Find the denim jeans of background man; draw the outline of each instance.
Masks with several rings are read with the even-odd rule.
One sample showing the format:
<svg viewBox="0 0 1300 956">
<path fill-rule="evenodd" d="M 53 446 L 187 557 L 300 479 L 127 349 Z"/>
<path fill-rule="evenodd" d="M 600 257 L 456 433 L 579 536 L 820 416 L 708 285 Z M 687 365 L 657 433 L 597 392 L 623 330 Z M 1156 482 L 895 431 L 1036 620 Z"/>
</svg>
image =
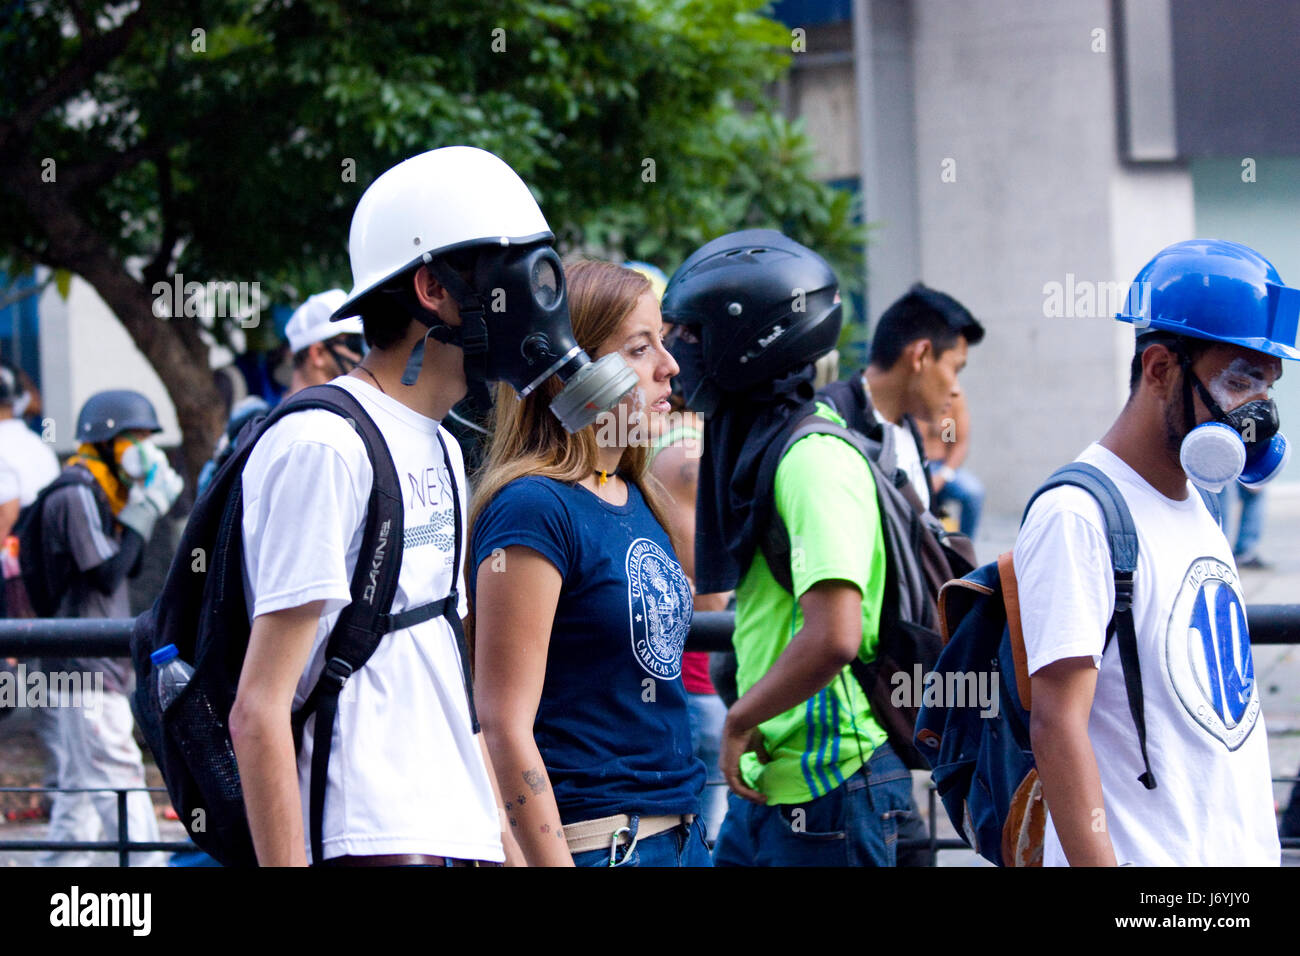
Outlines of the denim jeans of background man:
<svg viewBox="0 0 1300 956">
<path fill-rule="evenodd" d="M 960 507 L 959 527 L 960 533 L 973 538 L 978 528 L 985 496 L 985 490 L 981 481 L 969 469 L 959 468 L 951 480 L 945 483 L 935 496 L 937 505 L 941 506 L 949 502 L 956 502 Z M 940 463 L 930 462 L 931 474 L 940 467 Z"/>
<path fill-rule="evenodd" d="M 805 804 L 758 805 L 731 794 L 728 813 L 714 850 L 714 866 L 856 866 L 889 867 L 898 865 L 897 841 L 901 830 L 913 835 L 919 827 L 912 798 L 912 776 L 887 743 L 878 747 L 862 768 L 839 787 Z"/>
<path fill-rule="evenodd" d="M 1256 549 L 1263 530 L 1265 494 L 1263 489 L 1254 490 L 1246 488 L 1237 482 L 1232 482 L 1219 493 L 1221 521 L 1225 536 L 1229 536 L 1229 526 L 1230 505 L 1234 489 L 1241 502 L 1236 540 L 1233 549 L 1239 567 L 1254 568 L 1264 567 Z"/>
</svg>

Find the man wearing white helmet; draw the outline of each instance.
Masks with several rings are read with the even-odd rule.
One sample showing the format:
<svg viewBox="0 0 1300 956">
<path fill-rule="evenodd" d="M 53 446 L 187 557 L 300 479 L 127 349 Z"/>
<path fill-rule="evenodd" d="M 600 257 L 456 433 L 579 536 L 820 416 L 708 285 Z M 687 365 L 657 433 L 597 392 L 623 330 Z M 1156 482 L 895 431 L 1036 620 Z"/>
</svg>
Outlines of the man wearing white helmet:
<svg viewBox="0 0 1300 956">
<path fill-rule="evenodd" d="M 560 260 L 550 245 L 554 237 L 527 187 L 506 163 L 482 150 L 458 146 L 422 153 L 385 172 L 365 191 L 353 216 L 349 244 L 354 286 L 334 316 L 360 316 L 369 351 L 358 366 L 332 383 L 348 391 L 374 420 L 396 464 L 405 507 L 394 615 L 440 603 L 445 613 L 387 634 L 364 666 L 342 679 L 336 723 L 328 737 L 308 719 L 296 761 L 290 716 L 327 670 L 324 649 L 340 610 L 352 600 L 349 584 L 356 566 L 374 471 L 360 439 L 344 419 L 328 411 L 308 410 L 285 417 L 261 437 L 243 471 L 245 576 L 253 627 L 230 724 L 257 856 L 262 864 L 453 865 L 513 859 L 517 849 L 501 826 L 500 800 L 468 692 L 468 662 L 458 618 L 466 612 L 462 568 L 466 483 L 460 449 L 439 423 L 472 386 L 503 379 L 525 395 L 557 373 L 566 384 L 551 408 L 571 431 L 587 425 L 637 383 L 636 375 L 615 355 L 593 363 L 572 338 Z M 321 743 L 332 754 L 320 813 L 311 797 L 312 753 Z"/>
<path fill-rule="evenodd" d="M 340 375 L 345 375 L 359 364 L 364 353 L 362 321 L 359 317 L 352 317 L 336 322 L 331 321 L 332 313 L 347 301 L 347 294 L 342 289 L 332 289 L 309 297 L 292 315 L 285 330 L 292 355 L 293 371 L 287 397 L 307 387 L 326 383 Z"/>
</svg>

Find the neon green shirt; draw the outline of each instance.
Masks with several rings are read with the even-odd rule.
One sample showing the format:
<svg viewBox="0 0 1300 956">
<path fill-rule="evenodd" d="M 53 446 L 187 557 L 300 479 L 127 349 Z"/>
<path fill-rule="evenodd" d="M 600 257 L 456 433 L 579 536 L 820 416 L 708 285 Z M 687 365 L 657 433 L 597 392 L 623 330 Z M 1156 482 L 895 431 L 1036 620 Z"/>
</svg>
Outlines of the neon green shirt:
<svg viewBox="0 0 1300 956">
<path fill-rule="evenodd" d="M 774 580 L 760 550 L 738 586 L 734 644 L 738 660 L 737 685 L 742 695 L 766 673 L 804 623 L 797 599 L 818 582 L 835 578 L 855 584 L 862 595 L 862 658 L 869 661 L 876 651 L 886 566 L 881 524 L 873 476 L 864 459 L 847 443 L 831 435 L 810 435 L 793 446 L 779 465 L 775 478 L 775 504 L 790 534 L 793 596 Z M 847 665 L 829 686 L 804 703 L 759 725 L 770 761 L 762 765 L 754 753 L 743 755 L 740 769 L 747 783 L 776 804 L 805 803 L 830 791 L 855 773 L 887 735 L 872 714 L 865 694 Z M 842 426 L 846 422 L 821 402 L 816 413 Z"/>
</svg>

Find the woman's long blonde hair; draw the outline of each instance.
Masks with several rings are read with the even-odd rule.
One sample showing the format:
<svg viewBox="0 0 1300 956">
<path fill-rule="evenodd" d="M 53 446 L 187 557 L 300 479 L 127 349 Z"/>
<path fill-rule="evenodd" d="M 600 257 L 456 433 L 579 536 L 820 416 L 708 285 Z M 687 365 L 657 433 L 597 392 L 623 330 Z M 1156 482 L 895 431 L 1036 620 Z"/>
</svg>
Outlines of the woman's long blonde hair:
<svg viewBox="0 0 1300 956">
<path fill-rule="evenodd" d="M 512 388 L 504 383 L 497 385 L 493 428 L 483 463 L 476 475 L 470 511 L 471 543 L 478 515 L 502 488 L 520 477 L 535 475 L 573 484 L 597 471 L 597 426 L 590 426 L 570 435 L 548 407 L 562 386 L 554 376 L 526 398 L 517 399 Z M 565 275 L 572 326 L 577 342 L 593 359 L 598 348 L 616 331 L 643 294 L 651 291 L 650 282 L 638 272 L 608 262 L 584 259 L 565 264 Z M 643 441 L 626 447 L 618 465 L 619 476 L 638 488 L 661 527 L 671 536 L 663 501 L 667 494 L 648 471 L 649 449 Z M 477 568 L 466 568 L 466 574 L 477 574 Z"/>
</svg>

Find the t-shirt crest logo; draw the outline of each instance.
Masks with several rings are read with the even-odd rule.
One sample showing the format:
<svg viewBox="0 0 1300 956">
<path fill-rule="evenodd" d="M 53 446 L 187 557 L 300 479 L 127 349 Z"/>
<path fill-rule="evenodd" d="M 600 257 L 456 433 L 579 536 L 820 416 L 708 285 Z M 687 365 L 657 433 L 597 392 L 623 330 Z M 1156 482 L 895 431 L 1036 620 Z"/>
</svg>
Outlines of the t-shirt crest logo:
<svg viewBox="0 0 1300 956">
<path fill-rule="evenodd" d="M 680 677 L 681 657 L 691 618 L 692 602 L 689 585 L 679 565 L 657 544 L 646 538 L 636 538 L 629 547 L 626 560 L 632 649 L 642 667 L 656 678 L 671 680 Z"/>
<path fill-rule="evenodd" d="M 1166 635 L 1165 661 L 1174 691 L 1193 721 L 1232 751 L 1238 749 L 1251 733 L 1261 709 L 1255 678 L 1244 603 L 1232 568 L 1216 558 L 1204 557 L 1195 560 L 1187 572 L 1173 607 Z"/>
</svg>

